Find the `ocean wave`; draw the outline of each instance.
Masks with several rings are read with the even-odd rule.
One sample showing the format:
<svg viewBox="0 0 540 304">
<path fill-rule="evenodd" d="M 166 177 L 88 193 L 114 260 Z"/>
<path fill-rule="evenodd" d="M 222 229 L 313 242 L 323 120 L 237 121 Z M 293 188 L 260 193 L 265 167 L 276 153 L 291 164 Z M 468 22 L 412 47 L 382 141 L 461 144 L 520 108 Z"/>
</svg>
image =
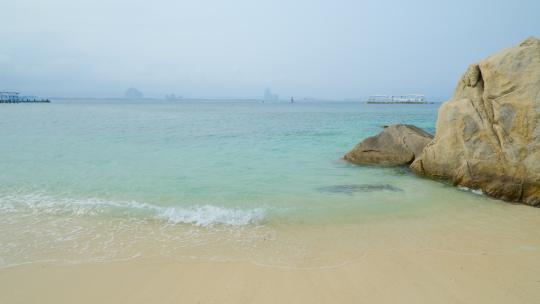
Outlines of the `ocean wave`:
<svg viewBox="0 0 540 304">
<path fill-rule="evenodd" d="M 467 191 L 478 195 L 482 195 L 484 194 L 482 190 L 480 189 L 473 189 L 463 186 L 458 186 L 458 189 L 463 191 Z"/>
<path fill-rule="evenodd" d="M 170 222 L 175 224 L 182 223 L 191 224 L 204 227 L 216 224 L 221 224 L 233 226 L 243 226 L 257 223 L 262 221 L 264 217 L 264 209 L 253 209 L 247 210 L 228 208 L 224 208 L 211 205 L 205 205 L 203 206 L 188 209 L 170 208 L 165 208 L 158 213 L 158 216 L 163 218 Z"/>
<path fill-rule="evenodd" d="M 255 208 L 247 209 L 204 204 L 200 205 L 181 207 L 172 207 L 158 206 L 142 202 L 132 201 L 116 201 L 93 198 L 76 199 L 68 198 L 58 198 L 40 194 L 10 194 L 8 195 L 0 195 L 0 213 L 17 213 L 54 214 L 77 216 L 93 216 L 103 214 L 121 216 L 136 216 L 163 220 L 170 224 L 188 224 L 203 227 L 210 227 L 215 225 L 242 226 L 260 223 L 265 217 L 265 208 Z"/>
</svg>

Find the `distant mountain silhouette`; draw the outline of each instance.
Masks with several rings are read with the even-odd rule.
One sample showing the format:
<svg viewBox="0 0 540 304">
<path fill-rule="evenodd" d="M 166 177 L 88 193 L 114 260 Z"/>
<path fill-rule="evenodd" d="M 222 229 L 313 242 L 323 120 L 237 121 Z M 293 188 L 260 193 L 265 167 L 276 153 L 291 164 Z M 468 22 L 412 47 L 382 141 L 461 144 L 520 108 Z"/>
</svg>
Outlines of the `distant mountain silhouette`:
<svg viewBox="0 0 540 304">
<path fill-rule="evenodd" d="M 143 97 L 143 93 L 137 89 L 132 87 L 125 91 L 124 97 L 127 99 L 140 99 Z"/>
</svg>

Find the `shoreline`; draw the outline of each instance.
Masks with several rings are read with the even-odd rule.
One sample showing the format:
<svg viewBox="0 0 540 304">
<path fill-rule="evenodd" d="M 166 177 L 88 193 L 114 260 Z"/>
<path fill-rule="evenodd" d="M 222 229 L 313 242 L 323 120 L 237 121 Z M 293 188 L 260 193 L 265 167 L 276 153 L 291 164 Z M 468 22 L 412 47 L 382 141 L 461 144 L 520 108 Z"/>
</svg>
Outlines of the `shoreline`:
<svg viewBox="0 0 540 304">
<path fill-rule="evenodd" d="M 56 262 L 39 262 L 0 269 L 0 302 L 5 303 L 226 303 L 497 303 L 535 303 L 540 296 L 540 263 L 538 256 L 540 249 L 540 231 L 534 230 L 539 222 L 529 206 L 500 204 L 498 208 L 470 208 L 470 213 L 440 212 L 434 215 L 409 218 L 388 218 L 384 220 L 353 224 L 299 224 L 278 226 L 260 235 L 253 235 L 253 240 L 245 238 L 220 242 L 222 235 L 214 231 L 213 240 L 194 247 L 179 247 L 164 254 L 160 245 L 174 246 L 174 241 L 158 245 L 146 241 L 137 245 L 144 252 L 124 260 L 109 261 L 99 260 L 74 263 Z M 249 228 L 242 228 L 246 235 L 250 235 Z"/>
</svg>

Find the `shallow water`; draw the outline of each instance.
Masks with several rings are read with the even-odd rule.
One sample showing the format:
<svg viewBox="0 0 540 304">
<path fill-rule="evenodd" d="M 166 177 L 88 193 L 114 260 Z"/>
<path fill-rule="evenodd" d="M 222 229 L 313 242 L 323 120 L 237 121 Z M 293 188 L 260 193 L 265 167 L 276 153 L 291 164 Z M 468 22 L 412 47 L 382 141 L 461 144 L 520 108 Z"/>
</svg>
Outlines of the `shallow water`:
<svg viewBox="0 0 540 304">
<path fill-rule="evenodd" d="M 50 104 L 30 104 L 2 105 L 0 112 L 0 266 L 52 259 L 72 260 L 126 258 L 141 254 L 141 248 L 152 247 L 162 253 L 181 249 L 185 252 L 194 249 L 212 252 L 213 244 L 248 244 L 241 251 L 248 253 L 254 241 L 273 240 L 272 245 L 287 251 L 281 240 L 288 239 L 291 234 L 282 235 L 283 228 L 298 225 L 320 226 L 337 224 L 341 225 L 420 218 L 441 214 L 458 214 L 464 210 L 501 208 L 501 203 L 471 192 L 413 176 L 404 168 L 381 168 L 349 165 L 339 158 L 361 139 L 380 132 L 380 126 L 395 123 L 410 123 L 433 133 L 438 105 L 370 105 L 354 103 L 317 103 L 271 104 L 232 102 L 196 103 L 110 102 L 54 102 Z"/>
</svg>

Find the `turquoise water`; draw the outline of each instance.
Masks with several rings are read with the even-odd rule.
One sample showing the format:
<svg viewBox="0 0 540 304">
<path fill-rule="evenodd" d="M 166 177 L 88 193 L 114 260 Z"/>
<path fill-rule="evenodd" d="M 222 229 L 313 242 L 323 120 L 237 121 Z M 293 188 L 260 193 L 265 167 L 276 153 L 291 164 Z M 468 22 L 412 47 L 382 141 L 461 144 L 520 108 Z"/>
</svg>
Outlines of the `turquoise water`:
<svg viewBox="0 0 540 304">
<path fill-rule="evenodd" d="M 323 200 L 339 198 L 345 201 L 360 201 L 362 193 L 338 193 L 324 187 L 363 184 L 393 184 L 397 182 L 393 169 L 385 170 L 352 166 L 341 161 L 340 157 L 361 139 L 380 131 L 380 125 L 395 123 L 412 123 L 433 133 L 438 105 L 369 105 L 353 103 L 287 104 L 231 103 L 66 103 L 19 105 L 3 108 L 0 114 L 0 136 L 2 140 L 0 152 L 0 182 L 2 194 L 9 195 L 13 193 L 39 195 L 57 199 L 83 200 L 88 199 L 112 202 L 135 202 L 162 207 L 196 208 L 206 206 L 244 210 L 271 209 L 280 214 L 280 209 L 301 209 L 318 206 Z"/>
<path fill-rule="evenodd" d="M 37 259 L 36 252 L 53 256 L 64 250 L 82 251 L 81 242 L 96 241 L 102 255 L 108 252 L 107 246 L 118 234 L 137 239 L 150 235 L 155 239 L 179 235 L 170 227 L 197 227 L 211 230 L 226 227 L 269 227 L 294 223 L 357 223 L 379 217 L 408 217 L 421 216 L 454 206 L 477 204 L 489 200 L 484 197 L 411 175 L 407 168 L 381 168 L 349 165 L 341 160 L 341 156 L 363 138 L 380 132 L 380 126 L 395 123 L 411 123 L 433 133 L 439 105 L 371 105 L 355 103 L 298 103 L 294 104 L 230 102 L 197 103 L 69 102 L 5 105 L 0 108 L 0 216 L 0 264 L 30 261 Z M 149 230 L 148 225 L 158 227 L 159 237 Z"/>
</svg>

